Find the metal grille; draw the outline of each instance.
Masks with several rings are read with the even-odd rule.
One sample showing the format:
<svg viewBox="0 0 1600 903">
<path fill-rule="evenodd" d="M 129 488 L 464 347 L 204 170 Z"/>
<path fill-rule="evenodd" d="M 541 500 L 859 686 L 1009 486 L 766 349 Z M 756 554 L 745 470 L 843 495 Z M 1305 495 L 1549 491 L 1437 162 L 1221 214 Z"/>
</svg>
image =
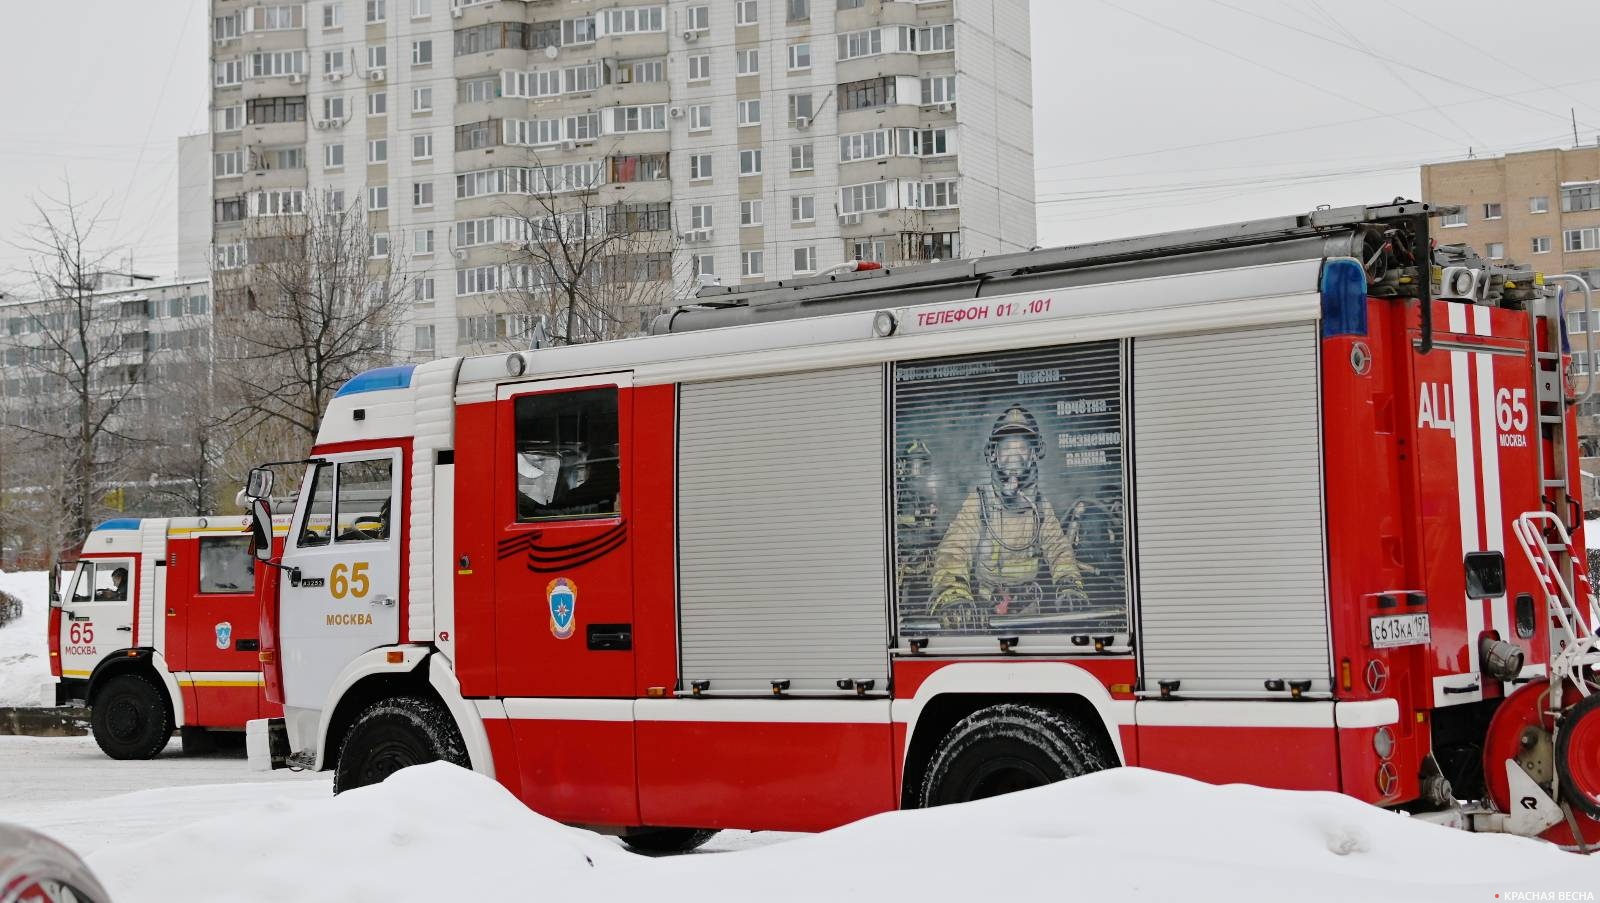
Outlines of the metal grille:
<svg viewBox="0 0 1600 903">
<path fill-rule="evenodd" d="M 1161 680 L 1180 680 L 1182 691 L 1262 691 L 1265 680 L 1312 680 L 1314 689 L 1327 690 L 1330 680 L 1320 457 L 1317 334 L 1310 323 L 1133 341 L 1136 510 L 1142 664 L 1147 687 Z"/>
<path fill-rule="evenodd" d="M 710 694 L 771 694 L 773 681 L 788 681 L 791 693 L 839 693 L 838 681 L 871 680 L 880 694 L 887 687 L 887 632 L 883 369 L 873 366 L 833 371 L 689 384 L 680 388 L 679 485 L 680 632 L 683 682 L 708 681 Z"/>
<path fill-rule="evenodd" d="M 895 365 L 894 418 L 896 577 L 900 632 L 904 636 L 1006 635 L 1020 633 L 1113 634 L 1128 630 L 1123 496 L 1120 345 L 1115 341 L 906 362 Z"/>
</svg>

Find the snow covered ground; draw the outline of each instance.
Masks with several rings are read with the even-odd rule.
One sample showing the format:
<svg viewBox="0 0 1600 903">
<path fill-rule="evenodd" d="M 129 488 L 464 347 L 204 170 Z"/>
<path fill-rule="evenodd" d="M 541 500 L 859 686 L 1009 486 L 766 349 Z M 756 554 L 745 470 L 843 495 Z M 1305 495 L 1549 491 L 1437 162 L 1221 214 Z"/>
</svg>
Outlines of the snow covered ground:
<svg viewBox="0 0 1600 903">
<path fill-rule="evenodd" d="M 0 573 L 0 590 L 16 596 L 23 601 L 23 616 L 0 629 L 0 707 L 40 705 L 42 685 L 50 680 L 47 652 L 48 576 L 46 572 L 28 572 Z"/>
</svg>

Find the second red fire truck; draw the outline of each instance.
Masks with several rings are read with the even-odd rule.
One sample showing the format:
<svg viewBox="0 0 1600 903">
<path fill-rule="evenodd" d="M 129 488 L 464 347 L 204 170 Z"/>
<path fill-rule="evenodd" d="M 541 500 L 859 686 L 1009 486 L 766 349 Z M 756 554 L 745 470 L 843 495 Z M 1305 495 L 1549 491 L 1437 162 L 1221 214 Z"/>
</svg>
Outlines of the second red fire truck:
<svg viewBox="0 0 1600 903">
<path fill-rule="evenodd" d="M 721 827 L 818 831 L 886 810 L 976 799 L 1127 763 L 1223 782 L 1337 792 L 1441 822 L 1580 845 L 1600 841 L 1600 719 L 1593 603 L 1573 553 L 1582 531 L 1562 294 L 1527 271 L 1489 265 L 1464 248 L 1435 248 L 1426 205 L 1400 202 L 1077 247 L 705 292 L 641 339 L 440 361 L 367 373 L 341 389 L 322 423 L 285 545 L 264 586 L 262 661 L 268 693 L 285 716 L 250 724 L 252 760 L 334 771 L 337 790 L 376 782 L 406 764 L 445 758 L 494 777 L 545 816 L 616 831 L 637 848 L 688 849 Z"/>
</svg>

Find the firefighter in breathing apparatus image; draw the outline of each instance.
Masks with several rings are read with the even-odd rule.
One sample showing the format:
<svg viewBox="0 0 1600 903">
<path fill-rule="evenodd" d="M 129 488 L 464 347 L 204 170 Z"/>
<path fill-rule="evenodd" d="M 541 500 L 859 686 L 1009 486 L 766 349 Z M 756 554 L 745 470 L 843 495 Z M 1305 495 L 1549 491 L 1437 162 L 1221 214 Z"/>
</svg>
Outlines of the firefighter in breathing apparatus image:
<svg viewBox="0 0 1600 903">
<path fill-rule="evenodd" d="M 1072 546 L 1052 505 L 1038 488 L 1039 466 L 1046 453 L 1036 418 L 1023 406 L 1012 404 L 995 420 L 983 451 L 989 474 L 989 484 L 975 486 L 950 524 L 933 555 L 929 612 L 946 630 L 988 629 L 994 616 L 1048 614 L 1085 608 L 1088 602 Z"/>
</svg>

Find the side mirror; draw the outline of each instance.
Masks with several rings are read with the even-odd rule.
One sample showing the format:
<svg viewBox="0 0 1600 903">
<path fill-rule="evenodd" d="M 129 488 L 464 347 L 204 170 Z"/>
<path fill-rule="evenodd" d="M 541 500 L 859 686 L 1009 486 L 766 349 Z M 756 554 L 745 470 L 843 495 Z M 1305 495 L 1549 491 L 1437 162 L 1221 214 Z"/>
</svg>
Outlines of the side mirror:
<svg viewBox="0 0 1600 903">
<path fill-rule="evenodd" d="M 270 469 L 257 467 L 250 471 L 245 492 L 246 496 L 252 499 L 265 499 L 269 497 L 273 482 L 273 474 Z"/>
<path fill-rule="evenodd" d="M 61 601 L 61 594 L 60 583 L 62 571 L 62 564 L 58 561 L 50 568 L 49 577 L 48 600 L 50 607 L 60 607 Z"/>
<path fill-rule="evenodd" d="M 263 498 L 255 498 L 252 507 L 251 528 L 253 556 L 259 561 L 268 561 L 272 555 L 272 519 L 267 501 Z M 252 472 L 252 481 L 256 472 Z M 270 474 L 267 481 L 270 486 Z"/>
</svg>

